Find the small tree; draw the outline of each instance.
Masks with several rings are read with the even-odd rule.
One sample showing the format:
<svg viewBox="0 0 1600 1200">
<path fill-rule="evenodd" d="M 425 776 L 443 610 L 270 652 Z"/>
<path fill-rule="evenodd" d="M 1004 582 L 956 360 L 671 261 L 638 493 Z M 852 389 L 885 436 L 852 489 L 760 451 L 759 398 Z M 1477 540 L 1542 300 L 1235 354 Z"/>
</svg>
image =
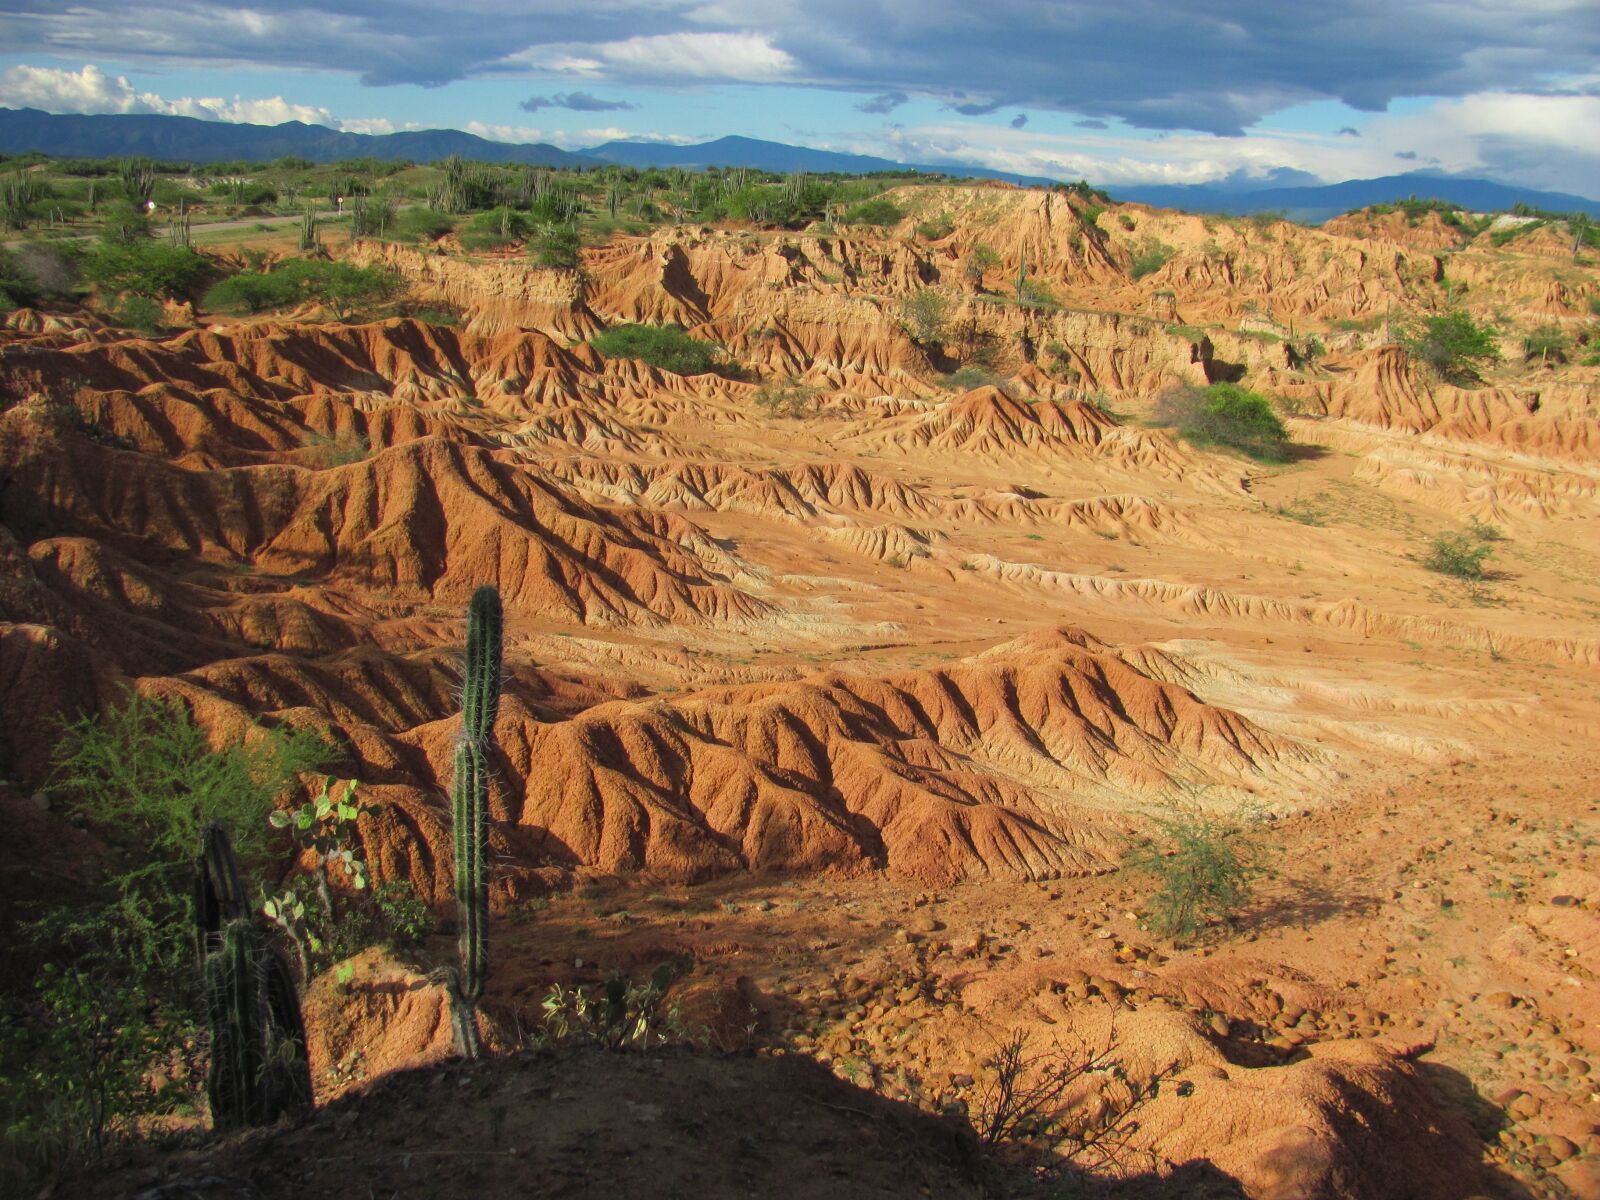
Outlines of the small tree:
<svg viewBox="0 0 1600 1200">
<path fill-rule="evenodd" d="M 1211 816 L 1189 811 L 1177 811 L 1156 820 L 1156 833 L 1125 859 L 1123 866 L 1153 878 L 1157 886 L 1150 903 L 1152 925 L 1164 935 L 1182 939 L 1192 939 L 1203 926 L 1233 915 L 1248 901 L 1255 880 L 1269 871 L 1265 863 L 1271 849 L 1258 833 L 1259 815 L 1251 810 L 1230 816 Z"/>
<path fill-rule="evenodd" d="M 946 334 L 946 320 L 952 304 L 948 296 L 931 288 L 924 288 L 904 298 L 901 304 L 902 321 L 913 339 L 920 345 L 932 345 L 941 342 Z"/>
<path fill-rule="evenodd" d="M 1494 340 L 1496 332 L 1491 326 L 1477 324 L 1466 312 L 1455 310 L 1408 324 L 1401 331 L 1397 340 L 1411 358 L 1422 363 L 1443 381 L 1462 384 L 1478 381 L 1480 366 L 1498 362 L 1501 356 Z"/>
<path fill-rule="evenodd" d="M 1523 339 L 1524 359 L 1530 361 L 1537 358 L 1543 364 L 1547 364 L 1552 358 L 1559 362 L 1565 362 L 1572 346 L 1572 342 L 1560 325 L 1546 324 L 1536 328 Z"/>
</svg>

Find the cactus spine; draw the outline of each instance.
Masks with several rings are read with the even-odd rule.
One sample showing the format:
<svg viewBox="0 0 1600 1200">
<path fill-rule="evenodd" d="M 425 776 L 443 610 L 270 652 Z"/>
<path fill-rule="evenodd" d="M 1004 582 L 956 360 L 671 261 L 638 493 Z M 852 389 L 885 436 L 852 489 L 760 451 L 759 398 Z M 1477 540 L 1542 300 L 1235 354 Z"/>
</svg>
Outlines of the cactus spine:
<svg viewBox="0 0 1600 1200">
<path fill-rule="evenodd" d="M 305 1033 L 291 975 L 277 952 L 264 942 L 249 915 L 236 858 L 224 830 L 214 824 L 205 831 L 196 873 L 195 910 L 197 944 L 203 963 L 207 1010 L 211 1033 L 211 1058 L 207 1087 L 214 1127 L 219 1131 L 272 1123 L 280 1114 L 306 1112 L 313 1102 Z"/>
<path fill-rule="evenodd" d="M 477 1058 L 482 1052 L 476 1017 L 476 1004 L 482 996 L 489 969 L 487 936 L 488 920 L 487 834 L 488 764 L 501 688 L 502 648 L 502 605 L 496 588 L 487 585 L 474 592 L 469 608 L 462 732 L 456 746 L 452 795 L 460 967 L 454 984 L 453 1011 L 457 1049 L 464 1057 Z"/>
</svg>

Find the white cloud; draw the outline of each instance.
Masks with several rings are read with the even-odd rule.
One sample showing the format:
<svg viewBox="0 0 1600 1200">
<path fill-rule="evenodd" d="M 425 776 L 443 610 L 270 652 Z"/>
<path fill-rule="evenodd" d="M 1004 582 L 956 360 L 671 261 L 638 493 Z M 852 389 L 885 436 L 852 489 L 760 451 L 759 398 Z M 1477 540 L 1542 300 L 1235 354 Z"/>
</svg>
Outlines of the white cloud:
<svg viewBox="0 0 1600 1200">
<path fill-rule="evenodd" d="M 682 32 L 597 43 L 570 43 L 533 47 L 507 58 L 506 63 L 531 66 L 563 74 L 630 78 L 634 80 L 775 82 L 790 78 L 799 67 L 795 59 L 763 35 L 752 33 Z"/>
<path fill-rule="evenodd" d="M 331 126 L 338 125 L 331 112 L 324 107 L 292 103 L 281 96 L 248 99 L 235 95 L 231 100 L 219 97 L 167 99 L 156 93 L 136 90 L 125 76 L 110 76 L 91 63 L 76 71 L 20 65 L 9 68 L 0 77 L 0 102 L 11 107 L 31 107 L 57 113 L 100 114 L 153 114 L 185 116 L 208 120 L 272 125 L 292 121 Z"/>
<path fill-rule="evenodd" d="M 1493 92 L 1439 101 L 1425 110 L 1405 115 L 1378 115 L 1364 122 L 1359 136 L 1274 129 L 1269 120 L 1245 136 L 1224 138 L 1201 133 L 1171 133 L 1155 138 L 1079 130 L 1060 135 L 1039 130 L 985 127 L 980 131 L 958 122 L 869 131 L 837 137 L 832 148 L 936 165 L 942 162 L 967 162 L 1016 173 L 1110 184 L 1192 184 L 1212 182 L 1240 172 L 1258 178 L 1285 166 L 1307 172 L 1326 181 L 1387 176 L 1423 168 L 1496 177 L 1536 187 L 1600 197 L 1600 148 L 1592 132 L 1600 126 L 1600 95 Z"/>
</svg>

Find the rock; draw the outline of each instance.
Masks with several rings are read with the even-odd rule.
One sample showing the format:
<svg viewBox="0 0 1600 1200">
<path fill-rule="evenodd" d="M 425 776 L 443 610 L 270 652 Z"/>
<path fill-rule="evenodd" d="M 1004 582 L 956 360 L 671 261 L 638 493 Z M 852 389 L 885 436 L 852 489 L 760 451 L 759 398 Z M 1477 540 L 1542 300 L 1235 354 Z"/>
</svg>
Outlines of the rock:
<svg viewBox="0 0 1600 1200">
<path fill-rule="evenodd" d="M 1546 1139 L 1545 1146 L 1557 1162 L 1564 1162 L 1576 1156 L 1579 1152 L 1579 1147 L 1574 1143 L 1562 1135 L 1551 1135 Z"/>
<path fill-rule="evenodd" d="M 1488 1007 L 1498 1009 L 1510 1009 L 1516 1006 L 1519 998 L 1510 992 L 1502 990 L 1486 994 L 1481 997 L 1481 1002 Z"/>
<path fill-rule="evenodd" d="M 1541 1102 L 1535 1097 L 1525 1092 L 1520 1094 L 1508 1105 L 1506 1110 L 1509 1116 L 1518 1121 L 1527 1121 L 1538 1115 L 1542 1107 Z"/>
</svg>

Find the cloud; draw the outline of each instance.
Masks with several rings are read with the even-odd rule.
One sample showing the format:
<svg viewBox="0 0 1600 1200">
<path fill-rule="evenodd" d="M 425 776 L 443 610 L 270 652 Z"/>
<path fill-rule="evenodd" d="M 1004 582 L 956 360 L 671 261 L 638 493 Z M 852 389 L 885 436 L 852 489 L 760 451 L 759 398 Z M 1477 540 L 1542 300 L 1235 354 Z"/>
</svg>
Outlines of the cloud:
<svg viewBox="0 0 1600 1200">
<path fill-rule="evenodd" d="M 966 116 L 979 116 L 991 114 L 1002 107 L 1002 102 L 997 101 L 977 101 L 952 104 L 945 106 L 950 110 Z"/>
<path fill-rule="evenodd" d="M 1361 137 L 1360 131 L 1353 127 L 1346 126 L 1341 128 L 1338 132 L 1340 136 Z"/>
<path fill-rule="evenodd" d="M 605 100 L 583 91 L 574 91 L 567 93 L 559 93 L 549 96 L 532 96 L 520 103 L 519 108 L 530 113 L 545 108 L 560 108 L 578 112 L 632 111 L 638 106 L 626 101 Z"/>
<path fill-rule="evenodd" d="M 853 106 L 857 111 L 868 114 L 887 114 L 896 108 L 909 102 L 909 97 L 904 91 L 883 92 Z"/>
<path fill-rule="evenodd" d="M 1409 150 L 1394 153 L 1395 158 L 1403 160 L 1415 160 L 1419 158 L 1419 154 L 1413 150 Z"/>
<path fill-rule="evenodd" d="M 1083 119 L 1073 122 L 1077 128 L 1093 130 L 1104 130 L 1109 128 L 1109 123 L 1103 120 L 1091 118 L 1089 119 Z"/>
<path fill-rule="evenodd" d="M 1019 113 L 1009 122 L 1010 128 L 1018 130 L 1023 129 L 1028 124 L 1029 118 L 1026 113 Z"/>
<path fill-rule="evenodd" d="M 325 107 L 293 103 L 280 96 L 264 98 L 166 98 L 154 92 L 137 90 L 124 76 L 109 76 L 97 66 L 86 65 L 76 72 L 63 69 L 16 65 L 0 74 L 0 103 L 10 107 L 30 107 L 56 113 L 99 114 L 151 114 L 185 116 L 206 120 L 271 125 L 293 121 L 335 127 L 340 124 Z"/>
<path fill-rule="evenodd" d="M 1442 101 L 1421 112 L 1375 116 L 1355 139 L 1339 133 L 1273 128 L 1270 121 L 1247 137 L 1220 137 L 1203 133 L 1175 132 L 1161 138 L 1109 132 L 1054 133 L 987 127 L 979 131 L 960 121 L 859 132 L 833 148 L 929 165 L 968 163 L 1029 176 L 1088 180 L 1103 185 L 1159 183 L 1188 184 L 1257 180 L 1296 184 L 1393 175 L 1396 158 L 1425 143 L 1430 152 L 1411 161 L 1452 173 L 1499 179 L 1528 187 L 1562 191 L 1600 198 L 1600 149 L 1592 134 L 1600 125 L 1600 96 L 1573 91 L 1552 94 L 1495 92 Z"/>
<path fill-rule="evenodd" d="M 1137 0 L 1112 6 L 1054 0 L 918 0 L 599 0 L 579 6 L 548 0 L 473 0 L 447 17 L 421 0 L 340 0 L 314 7 L 305 0 L 246 0 L 241 8 L 204 0 L 8 0 L 0 14 L 0 41 L 13 56 L 70 52 L 90 59 L 359 72 L 365 82 L 435 85 L 458 79 L 535 71 L 589 81 L 649 85 L 708 81 L 795 82 L 878 95 L 980 98 L 996 105 L 1065 112 L 1152 129 L 1193 130 L 1235 137 L 1282 108 L 1307 101 L 1334 100 L 1377 114 L 1398 97 L 1444 97 L 1568 86 L 1570 78 L 1590 76 L 1600 51 L 1594 0 L 1350 0 L 1299 8 L 1287 19 L 1281 0 Z"/>
<path fill-rule="evenodd" d="M 667 34 L 634 36 L 617 42 L 537 44 L 499 60 L 499 67 L 518 65 L 587 78 L 607 78 L 646 83 L 717 82 L 781 82 L 797 73 L 798 62 L 763 34 L 735 32 L 680 32 Z"/>
</svg>

